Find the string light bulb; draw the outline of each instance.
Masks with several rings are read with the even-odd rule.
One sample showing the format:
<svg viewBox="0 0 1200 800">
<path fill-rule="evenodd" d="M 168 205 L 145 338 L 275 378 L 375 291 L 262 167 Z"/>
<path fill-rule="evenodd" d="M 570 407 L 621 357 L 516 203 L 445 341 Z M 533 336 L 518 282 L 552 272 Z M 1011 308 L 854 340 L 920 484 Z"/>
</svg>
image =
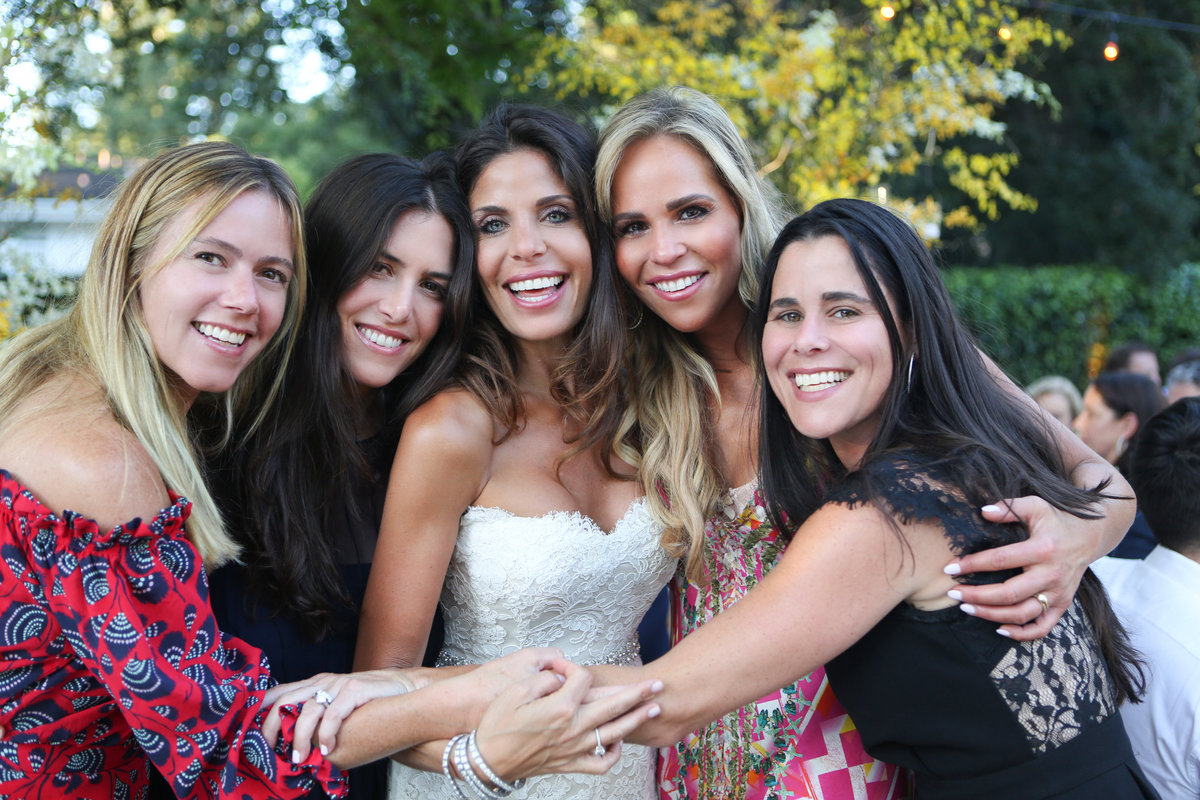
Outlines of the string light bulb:
<svg viewBox="0 0 1200 800">
<path fill-rule="evenodd" d="M 1112 33 L 1109 40 L 1106 44 L 1103 50 L 1103 55 L 1106 61 L 1113 62 L 1119 57 L 1119 48 L 1117 42 L 1117 35 Z"/>
<path fill-rule="evenodd" d="M 880 7 L 879 12 L 880 16 L 886 21 L 892 20 L 895 16 L 896 12 L 894 7 L 891 3 L 886 3 Z"/>
<path fill-rule="evenodd" d="M 1010 41 L 1012 37 L 1012 32 L 1009 19 L 1005 17 L 997 32 L 999 38 L 1004 41 Z"/>
</svg>

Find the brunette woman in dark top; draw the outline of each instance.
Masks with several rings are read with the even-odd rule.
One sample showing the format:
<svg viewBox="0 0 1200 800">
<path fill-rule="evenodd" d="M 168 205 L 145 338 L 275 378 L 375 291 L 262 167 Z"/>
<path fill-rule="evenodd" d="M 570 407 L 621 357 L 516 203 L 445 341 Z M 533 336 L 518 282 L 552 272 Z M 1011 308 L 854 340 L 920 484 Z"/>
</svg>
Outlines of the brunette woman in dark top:
<svg viewBox="0 0 1200 800">
<path fill-rule="evenodd" d="M 211 575 L 211 600 L 222 629 L 262 649 L 281 682 L 322 672 L 351 672 L 361 603 L 377 538 L 390 466 L 403 420 L 444 378 L 456 360 L 465 322 L 474 248 L 466 211 L 449 163 L 437 155 L 420 164 L 403 157 L 379 154 L 356 157 L 333 170 L 316 188 L 305 209 L 310 297 L 280 398 L 258 431 L 245 442 L 232 441 L 214 461 L 210 479 L 234 535 L 243 547 L 242 564 L 225 567 Z M 378 761 L 350 773 L 351 798 L 383 796 L 386 766 Z M 435 620 L 434 638 L 440 637 L 440 620 Z"/>
</svg>

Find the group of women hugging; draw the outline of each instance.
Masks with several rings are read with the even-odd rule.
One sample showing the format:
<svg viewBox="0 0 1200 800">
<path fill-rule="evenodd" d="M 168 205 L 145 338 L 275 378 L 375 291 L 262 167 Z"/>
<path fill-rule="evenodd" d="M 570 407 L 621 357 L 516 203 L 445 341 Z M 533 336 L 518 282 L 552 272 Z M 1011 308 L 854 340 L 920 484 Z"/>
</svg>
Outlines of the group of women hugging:
<svg viewBox="0 0 1200 800">
<path fill-rule="evenodd" d="M 906 222 L 880 205 L 849 199 L 827 201 L 790 220 L 725 111 L 706 95 L 680 87 L 652 91 L 619 108 L 597 137 L 555 109 L 500 106 L 451 151 L 419 162 L 395 155 L 361 155 L 324 177 L 305 206 L 280 168 L 229 143 L 188 144 L 148 160 L 118 190 L 68 315 L 7 342 L 0 363 L 0 798 L 73 798 L 349 796 L 363 798 L 1155 798 L 1133 757 L 1116 706 L 1138 700 L 1142 670 L 1088 565 L 1120 540 L 1135 513 L 1131 489 L 1115 470 L 1033 406 L 977 348 L 956 317 L 929 250 Z M 671 649 L 643 666 L 636 629 L 664 585 L 670 586 Z"/>
</svg>

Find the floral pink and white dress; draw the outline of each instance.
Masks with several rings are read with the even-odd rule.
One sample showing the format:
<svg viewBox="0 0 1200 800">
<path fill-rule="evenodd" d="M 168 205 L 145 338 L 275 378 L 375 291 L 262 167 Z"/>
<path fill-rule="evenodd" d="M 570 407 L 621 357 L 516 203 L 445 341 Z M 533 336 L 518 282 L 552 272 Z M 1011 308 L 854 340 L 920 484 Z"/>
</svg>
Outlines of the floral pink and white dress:
<svg viewBox="0 0 1200 800">
<path fill-rule="evenodd" d="M 902 770 L 874 759 L 865 752 L 857 729 L 831 691 L 823 667 L 800 680 L 724 716 L 660 752 L 659 781 L 662 800 L 727 800 L 898 800 L 909 796 L 909 776 Z M 767 520 L 759 489 L 754 483 L 731 491 L 728 500 L 706 525 L 705 586 L 687 581 L 680 570 L 672 585 L 672 636 L 674 643 L 738 601 L 769 572 L 783 554 L 785 544 Z"/>
</svg>

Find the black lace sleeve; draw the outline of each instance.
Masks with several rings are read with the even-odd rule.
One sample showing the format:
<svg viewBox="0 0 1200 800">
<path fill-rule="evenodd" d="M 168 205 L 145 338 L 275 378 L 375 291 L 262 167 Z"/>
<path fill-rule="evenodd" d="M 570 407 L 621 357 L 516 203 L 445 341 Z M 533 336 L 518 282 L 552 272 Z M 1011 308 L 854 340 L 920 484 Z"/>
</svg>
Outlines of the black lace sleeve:
<svg viewBox="0 0 1200 800">
<path fill-rule="evenodd" d="M 939 521 L 952 550 L 959 557 L 972 553 L 1026 539 L 1029 534 L 1021 524 L 995 524 L 987 521 L 979 514 L 979 506 L 968 499 L 963 489 L 956 484 L 950 466 L 932 462 L 914 453 L 897 453 L 878 458 L 859 470 L 851 473 L 828 489 L 825 501 L 853 507 L 873 502 L 901 524 Z M 1020 570 L 962 575 L 959 580 L 965 583 L 997 583 L 1006 580 Z"/>
</svg>

